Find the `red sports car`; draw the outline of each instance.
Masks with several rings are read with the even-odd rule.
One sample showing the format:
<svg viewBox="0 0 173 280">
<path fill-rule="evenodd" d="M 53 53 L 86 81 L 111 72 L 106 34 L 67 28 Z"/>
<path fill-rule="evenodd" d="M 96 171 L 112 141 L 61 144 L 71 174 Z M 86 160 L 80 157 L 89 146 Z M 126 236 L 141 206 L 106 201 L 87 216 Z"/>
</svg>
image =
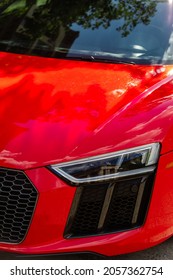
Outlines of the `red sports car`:
<svg viewBox="0 0 173 280">
<path fill-rule="evenodd" d="M 162 242 L 173 234 L 173 1 L 133 0 L 78 1 L 64 0 L 7 0 L 0 2 L 0 250 L 9 252 L 27 254 L 38 254 L 80 252 L 91 252 L 110 256 L 144 249 Z"/>
</svg>

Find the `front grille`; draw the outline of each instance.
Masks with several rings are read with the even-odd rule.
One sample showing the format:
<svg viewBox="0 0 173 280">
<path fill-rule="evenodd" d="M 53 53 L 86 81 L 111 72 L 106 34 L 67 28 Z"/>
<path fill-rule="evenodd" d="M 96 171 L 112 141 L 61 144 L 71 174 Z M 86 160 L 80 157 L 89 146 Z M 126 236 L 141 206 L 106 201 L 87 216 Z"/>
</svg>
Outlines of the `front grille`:
<svg viewBox="0 0 173 280">
<path fill-rule="evenodd" d="M 37 193 L 35 189 L 29 180 L 26 176 L 22 171 L 18 171 L 5 169 L 0 169 L 0 242 L 15 243 L 20 243 L 24 238 L 27 232 L 33 213 L 36 203 L 37 197 Z"/>
<path fill-rule="evenodd" d="M 150 197 L 153 179 L 153 176 L 145 176 L 136 178 L 132 178 L 124 180 L 113 182 L 104 183 L 104 184 L 87 185 L 77 188 L 76 194 L 73 203 L 65 231 L 65 237 L 67 238 L 87 236 L 102 234 L 125 230 L 132 229 L 142 225 L 145 218 Z"/>
</svg>

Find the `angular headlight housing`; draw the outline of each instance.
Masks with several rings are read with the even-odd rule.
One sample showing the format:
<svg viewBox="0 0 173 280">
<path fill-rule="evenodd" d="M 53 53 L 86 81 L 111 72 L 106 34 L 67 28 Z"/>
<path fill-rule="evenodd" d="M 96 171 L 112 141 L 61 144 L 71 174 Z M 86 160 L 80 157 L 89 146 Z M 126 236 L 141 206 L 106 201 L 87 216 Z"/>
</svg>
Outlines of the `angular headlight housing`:
<svg viewBox="0 0 173 280">
<path fill-rule="evenodd" d="M 117 179 L 135 175 L 149 173 L 154 171 L 158 160 L 160 148 L 160 143 L 153 143 L 148 145 L 142 146 L 135 148 L 124 150 L 118 152 L 101 155 L 64 163 L 51 166 L 51 169 L 55 172 L 62 178 L 68 181 L 70 184 L 75 185 L 90 183 L 99 182 L 107 180 Z"/>
</svg>

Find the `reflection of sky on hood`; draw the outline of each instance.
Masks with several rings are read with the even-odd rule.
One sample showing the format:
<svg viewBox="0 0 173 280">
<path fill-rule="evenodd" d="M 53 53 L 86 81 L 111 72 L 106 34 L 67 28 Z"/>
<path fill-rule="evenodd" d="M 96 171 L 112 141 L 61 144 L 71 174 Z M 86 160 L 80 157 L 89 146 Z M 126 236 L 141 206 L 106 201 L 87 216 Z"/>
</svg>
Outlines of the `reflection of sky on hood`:
<svg viewBox="0 0 173 280">
<path fill-rule="evenodd" d="M 0 153 L 0 161 L 2 161 L 6 164 L 13 165 L 19 168 L 25 166 L 26 169 L 31 166 L 31 165 L 37 163 L 35 162 L 31 162 L 26 160 L 24 161 L 20 161 L 19 162 L 18 157 L 20 157 L 22 153 L 21 152 L 17 153 L 14 153 L 7 150 L 2 150 Z M 16 158 L 18 159 L 15 159 Z"/>
</svg>

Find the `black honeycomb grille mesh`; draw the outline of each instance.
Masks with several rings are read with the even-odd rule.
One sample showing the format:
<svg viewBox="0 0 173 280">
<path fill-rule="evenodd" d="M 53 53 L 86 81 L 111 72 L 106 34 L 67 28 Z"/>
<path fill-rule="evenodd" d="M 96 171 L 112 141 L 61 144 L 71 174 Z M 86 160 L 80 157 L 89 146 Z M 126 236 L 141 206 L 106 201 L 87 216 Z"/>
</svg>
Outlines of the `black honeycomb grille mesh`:
<svg viewBox="0 0 173 280">
<path fill-rule="evenodd" d="M 109 233 L 124 230 L 132 229 L 143 224 L 146 214 L 150 198 L 154 176 L 145 176 L 144 177 L 132 178 L 115 182 L 101 183 L 94 185 L 86 185 L 78 188 L 73 203 L 65 231 L 64 236 L 68 238 L 87 236 Z"/>
<path fill-rule="evenodd" d="M 24 238 L 27 232 L 33 213 L 36 203 L 37 197 L 37 193 L 35 189 L 31 183 L 23 172 L 19 171 L 4 169 L 0 169 L 0 242 L 16 243 L 20 243 Z"/>
</svg>

